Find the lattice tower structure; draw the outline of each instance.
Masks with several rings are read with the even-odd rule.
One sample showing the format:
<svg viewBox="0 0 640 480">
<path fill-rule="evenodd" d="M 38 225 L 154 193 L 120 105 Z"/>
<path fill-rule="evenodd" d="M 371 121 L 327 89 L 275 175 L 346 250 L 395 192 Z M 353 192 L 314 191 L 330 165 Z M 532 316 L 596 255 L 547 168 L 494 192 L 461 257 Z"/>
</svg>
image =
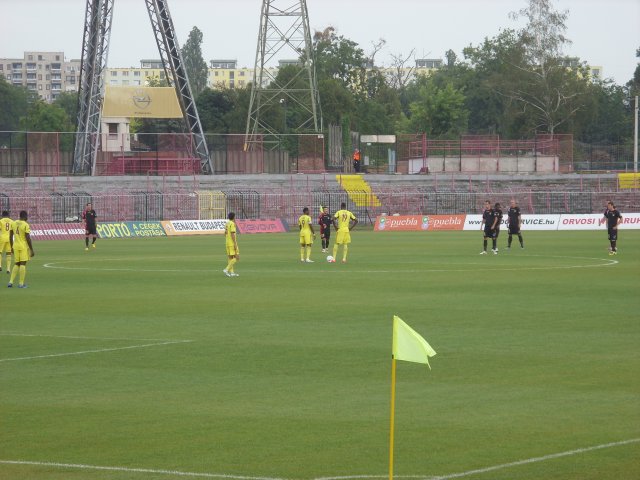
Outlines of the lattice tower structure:
<svg viewBox="0 0 640 480">
<path fill-rule="evenodd" d="M 267 143 L 270 137 L 279 144 L 278 138 L 283 135 L 293 133 L 320 133 L 322 129 L 322 116 L 317 85 L 314 59 L 306 0 L 263 0 L 254 71 L 245 138 L 244 150 L 254 150 Z M 289 59 L 296 59 L 294 75 L 278 77 L 278 69 L 274 67 L 278 56 L 282 60 L 283 55 L 290 55 Z"/>
<path fill-rule="evenodd" d="M 86 9 L 79 83 L 77 133 L 75 140 L 74 158 L 72 170 L 74 174 L 92 174 L 99 143 L 102 102 L 104 94 L 104 73 L 107 63 L 114 0 L 87 0 Z"/>
<path fill-rule="evenodd" d="M 80 80 L 78 111 L 78 128 L 74 153 L 73 174 L 93 174 L 98 151 L 102 101 L 104 97 L 104 72 L 106 68 L 114 0 L 87 0 Z M 196 156 L 200 159 L 202 173 L 213 174 L 213 168 L 199 117 L 170 13 L 167 0 L 145 0 L 147 9 L 167 80 L 175 89 L 183 114 L 186 126 L 191 134 Z"/>
</svg>

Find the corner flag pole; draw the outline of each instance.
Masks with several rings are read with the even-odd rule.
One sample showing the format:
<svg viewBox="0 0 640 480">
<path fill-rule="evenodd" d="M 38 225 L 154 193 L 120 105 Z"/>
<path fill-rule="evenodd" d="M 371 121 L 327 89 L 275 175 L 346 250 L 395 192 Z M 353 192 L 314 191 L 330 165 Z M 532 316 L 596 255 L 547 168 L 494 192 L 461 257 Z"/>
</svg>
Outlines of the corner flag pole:
<svg viewBox="0 0 640 480">
<path fill-rule="evenodd" d="M 393 463 L 394 445 L 394 434 L 395 412 L 395 395 L 396 373 L 396 360 L 392 354 L 391 387 L 391 398 L 390 433 L 390 441 L 389 464 L 389 480 L 393 480 L 393 469 L 394 461 Z"/>
<path fill-rule="evenodd" d="M 394 315 L 393 320 L 392 353 L 391 404 L 390 427 L 389 479 L 393 480 L 394 429 L 395 403 L 396 365 L 396 360 L 401 360 L 427 364 L 430 369 L 428 358 L 436 355 L 435 350 L 427 343 L 425 339 L 416 332 L 400 318 Z"/>
</svg>

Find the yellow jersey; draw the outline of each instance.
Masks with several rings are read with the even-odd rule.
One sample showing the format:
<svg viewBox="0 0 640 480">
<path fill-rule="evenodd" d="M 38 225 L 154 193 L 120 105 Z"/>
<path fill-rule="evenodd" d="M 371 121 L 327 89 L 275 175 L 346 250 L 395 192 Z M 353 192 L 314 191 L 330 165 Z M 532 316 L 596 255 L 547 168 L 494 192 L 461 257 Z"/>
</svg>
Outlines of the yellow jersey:
<svg viewBox="0 0 640 480">
<path fill-rule="evenodd" d="M 0 221 L 0 244 L 5 242 L 9 242 L 9 233 L 11 229 L 11 225 L 14 221 L 7 217 L 3 217 Z"/>
<path fill-rule="evenodd" d="M 26 221 L 22 220 L 17 220 L 12 222 L 11 229 L 13 232 L 13 248 L 16 250 L 27 250 L 29 247 L 26 239 L 26 235 L 30 233 L 30 226 Z"/>
<path fill-rule="evenodd" d="M 300 226 L 300 234 L 308 232 L 309 232 L 310 234 L 311 230 L 310 226 L 312 222 L 311 216 L 307 215 L 304 214 L 299 217 L 298 224 L 299 228 Z"/>
<path fill-rule="evenodd" d="M 350 211 L 346 210 L 340 210 L 335 213 L 334 218 L 338 219 L 338 231 L 349 231 L 349 227 L 352 220 L 356 220 L 356 217 Z"/>
<path fill-rule="evenodd" d="M 234 246 L 235 244 L 232 234 L 236 234 L 236 225 L 234 221 L 228 220 L 225 226 L 225 233 L 226 245 L 230 246 Z"/>
</svg>

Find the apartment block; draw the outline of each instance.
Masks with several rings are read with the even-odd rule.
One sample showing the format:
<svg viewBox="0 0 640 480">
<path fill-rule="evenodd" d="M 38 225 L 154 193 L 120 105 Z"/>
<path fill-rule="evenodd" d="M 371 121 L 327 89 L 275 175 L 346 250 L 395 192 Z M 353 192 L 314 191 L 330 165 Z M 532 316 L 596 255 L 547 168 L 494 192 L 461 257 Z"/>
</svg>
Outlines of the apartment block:
<svg viewBox="0 0 640 480">
<path fill-rule="evenodd" d="M 66 60 L 63 52 L 26 51 L 22 58 L 0 58 L 0 72 L 10 84 L 24 87 L 31 91 L 35 92 L 44 100 L 50 102 L 56 99 L 59 94 L 66 91 L 78 91 L 79 81 L 80 59 Z"/>
<path fill-rule="evenodd" d="M 236 59 L 214 59 L 209 62 L 207 81 L 207 86 L 212 89 L 237 88 L 246 88 L 253 80 L 254 68 L 238 67 Z M 140 67 L 120 68 L 107 68 L 105 76 L 105 85 L 118 86 L 126 86 L 147 85 L 152 78 L 162 80 L 166 78 L 161 59 L 141 59 Z M 277 68 L 273 68 L 269 71 L 274 76 L 277 72 Z"/>
<path fill-rule="evenodd" d="M 237 60 L 219 59 L 210 60 L 210 67 L 208 71 L 208 75 L 207 86 L 212 89 L 237 88 L 246 88 L 253 79 L 253 68 L 238 68 L 237 64 Z"/>
</svg>

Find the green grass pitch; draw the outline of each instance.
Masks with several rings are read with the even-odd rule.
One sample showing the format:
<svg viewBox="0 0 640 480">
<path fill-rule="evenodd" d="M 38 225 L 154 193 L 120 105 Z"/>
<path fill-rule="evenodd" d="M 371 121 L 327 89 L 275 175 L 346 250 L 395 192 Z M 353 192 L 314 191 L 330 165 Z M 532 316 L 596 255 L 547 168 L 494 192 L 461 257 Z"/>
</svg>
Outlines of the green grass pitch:
<svg viewBox="0 0 640 480">
<path fill-rule="evenodd" d="M 220 236 L 98 241 L 98 248 L 85 253 L 83 241 L 39 242 L 27 273 L 28 290 L 0 288 L 0 479 L 23 480 L 137 480 L 190 478 L 367 479 L 388 478 L 392 315 L 398 315 L 429 341 L 437 353 L 430 366 L 398 361 L 396 393 L 395 478 L 429 478 L 591 480 L 640 478 L 640 231 L 622 231 L 617 257 L 608 256 L 605 232 L 524 232 L 526 250 L 506 251 L 506 234 L 502 232 L 499 255 L 480 256 L 481 232 L 380 233 L 355 229 L 348 264 L 328 264 L 316 241 L 312 264 L 300 264 L 296 233 L 240 236 L 241 260 L 237 266 L 238 278 L 224 277 L 224 239 Z"/>
</svg>

